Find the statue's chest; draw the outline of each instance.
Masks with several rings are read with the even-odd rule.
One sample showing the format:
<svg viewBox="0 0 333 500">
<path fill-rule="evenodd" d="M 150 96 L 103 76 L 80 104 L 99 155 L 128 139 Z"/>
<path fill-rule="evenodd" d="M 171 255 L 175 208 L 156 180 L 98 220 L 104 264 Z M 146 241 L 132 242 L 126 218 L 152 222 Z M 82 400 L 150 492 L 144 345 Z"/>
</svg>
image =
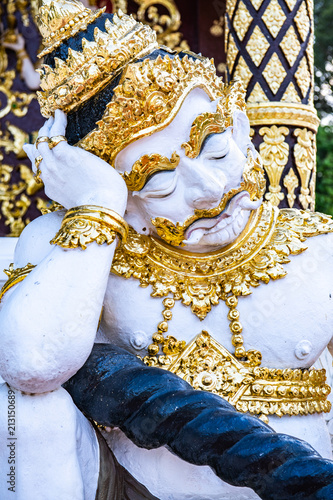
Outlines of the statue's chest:
<svg viewBox="0 0 333 500">
<path fill-rule="evenodd" d="M 237 307 L 245 349 L 259 350 L 262 355 L 262 366 L 278 368 L 291 367 L 307 367 L 313 364 L 332 336 L 331 327 L 333 321 L 331 269 L 312 257 L 314 252 L 310 249 L 304 253 L 292 258 L 292 262 L 288 264 L 288 275 L 284 278 L 253 288 L 251 295 L 239 297 Z M 167 327 L 164 336 L 170 335 L 188 343 L 204 329 L 230 352 L 234 353 L 235 347 L 232 343 L 230 309 L 222 299 L 202 320 L 192 312 L 190 307 L 183 305 L 181 300 L 176 300 L 172 308 L 165 307 L 162 297 L 151 297 L 151 287 L 141 288 L 137 279 L 126 279 L 111 274 L 106 294 L 102 326 L 102 331 L 108 339 L 142 356 L 146 356 L 148 346 L 152 344 L 152 338 L 158 331 L 158 327 L 163 321 Z M 315 238 L 310 245 L 316 247 Z"/>
</svg>

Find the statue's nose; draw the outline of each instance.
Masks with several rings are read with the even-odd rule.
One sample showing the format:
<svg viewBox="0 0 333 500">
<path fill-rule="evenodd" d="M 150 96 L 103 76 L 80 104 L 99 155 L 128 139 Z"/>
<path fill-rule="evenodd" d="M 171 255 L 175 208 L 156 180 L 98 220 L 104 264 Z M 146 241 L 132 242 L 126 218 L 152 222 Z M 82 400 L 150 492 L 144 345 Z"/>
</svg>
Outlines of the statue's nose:
<svg viewBox="0 0 333 500">
<path fill-rule="evenodd" d="M 219 175 L 204 168 L 196 168 L 191 171 L 189 178 L 188 188 L 185 195 L 188 203 L 196 209 L 206 209 L 214 207 L 219 203 L 224 193 L 225 184 L 226 184 L 224 175 Z"/>
</svg>

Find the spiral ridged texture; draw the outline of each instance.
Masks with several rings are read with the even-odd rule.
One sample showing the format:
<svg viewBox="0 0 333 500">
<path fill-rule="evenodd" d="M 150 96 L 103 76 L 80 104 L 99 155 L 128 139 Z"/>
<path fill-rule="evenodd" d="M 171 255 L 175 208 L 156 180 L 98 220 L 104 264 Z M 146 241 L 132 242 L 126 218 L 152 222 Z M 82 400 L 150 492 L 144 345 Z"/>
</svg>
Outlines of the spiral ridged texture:
<svg viewBox="0 0 333 500">
<path fill-rule="evenodd" d="M 147 367 L 135 356 L 120 348 L 107 344 L 96 344 L 85 365 L 65 386 L 76 404 L 88 417 L 105 426 L 117 426 L 138 446 L 149 449 L 166 446 L 182 459 L 197 465 L 209 465 L 222 480 L 239 487 L 251 487 L 263 500 L 306 500 L 313 499 L 327 500 L 333 497 L 333 462 L 322 458 L 309 444 L 293 437 L 275 433 L 270 427 L 254 417 L 239 413 L 227 402 L 214 394 L 195 390 L 187 383 L 172 373 L 156 368 Z"/>
</svg>

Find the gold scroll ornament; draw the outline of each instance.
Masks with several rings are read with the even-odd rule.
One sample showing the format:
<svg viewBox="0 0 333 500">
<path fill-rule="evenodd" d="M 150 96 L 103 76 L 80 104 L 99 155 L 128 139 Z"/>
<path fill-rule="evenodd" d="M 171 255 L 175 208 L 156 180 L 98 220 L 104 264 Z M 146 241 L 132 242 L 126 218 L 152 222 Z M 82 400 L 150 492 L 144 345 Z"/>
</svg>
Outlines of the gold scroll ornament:
<svg viewBox="0 0 333 500">
<path fill-rule="evenodd" d="M 22 145 L 30 140 L 28 134 L 15 125 L 5 121 L 6 125 L 6 129 L 0 132 L 0 160 L 1 164 L 0 169 L 0 214 L 4 219 L 4 224 L 9 227 L 9 236 L 18 237 L 24 228 L 30 221 L 24 218 L 31 204 L 31 196 L 35 194 L 42 186 L 36 184 L 33 173 L 29 167 L 22 163 L 14 167 L 3 162 L 4 158 L 4 154 L 14 153 L 18 160 L 26 158 Z M 30 104 L 37 96 L 33 93 L 27 93 L 13 90 L 12 88 L 15 76 L 15 70 L 7 70 L 8 61 L 5 49 L 0 46 L 0 93 L 6 98 L 1 102 L 0 117 L 4 122 L 7 116 L 11 114 L 18 118 L 22 118 L 26 116 Z M 40 198 L 37 198 L 37 209 L 43 206 L 47 203 Z M 11 182 L 15 172 L 19 172 L 19 178 L 18 182 Z"/>
<path fill-rule="evenodd" d="M 269 201 L 274 206 L 279 206 L 280 201 L 284 199 L 284 194 L 281 190 L 280 181 L 284 168 L 288 162 L 289 152 L 289 145 L 285 142 L 285 138 L 289 133 L 289 129 L 286 127 L 278 127 L 274 125 L 271 127 L 263 127 L 259 129 L 259 134 L 263 136 L 264 142 L 260 144 L 259 148 L 264 168 L 269 178 L 269 192 L 265 194 L 265 199 Z"/>
</svg>

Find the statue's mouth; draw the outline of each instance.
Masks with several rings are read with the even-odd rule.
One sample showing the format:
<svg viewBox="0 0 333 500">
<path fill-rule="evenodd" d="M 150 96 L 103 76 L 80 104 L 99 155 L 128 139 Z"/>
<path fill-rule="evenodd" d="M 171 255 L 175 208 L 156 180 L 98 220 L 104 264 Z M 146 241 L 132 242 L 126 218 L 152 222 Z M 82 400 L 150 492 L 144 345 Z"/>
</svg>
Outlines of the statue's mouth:
<svg viewBox="0 0 333 500">
<path fill-rule="evenodd" d="M 257 208 L 257 203 L 250 200 L 248 191 L 241 191 L 241 192 L 233 196 L 228 202 L 225 208 L 217 216 L 210 218 L 205 218 L 199 219 L 191 224 L 191 226 L 186 230 L 184 243 L 187 244 L 196 243 L 192 240 L 197 240 L 197 237 L 194 237 L 194 233 L 209 234 L 215 233 L 235 223 L 241 223 L 243 220 L 243 210 L 252 210 Z"/>
</svg>

